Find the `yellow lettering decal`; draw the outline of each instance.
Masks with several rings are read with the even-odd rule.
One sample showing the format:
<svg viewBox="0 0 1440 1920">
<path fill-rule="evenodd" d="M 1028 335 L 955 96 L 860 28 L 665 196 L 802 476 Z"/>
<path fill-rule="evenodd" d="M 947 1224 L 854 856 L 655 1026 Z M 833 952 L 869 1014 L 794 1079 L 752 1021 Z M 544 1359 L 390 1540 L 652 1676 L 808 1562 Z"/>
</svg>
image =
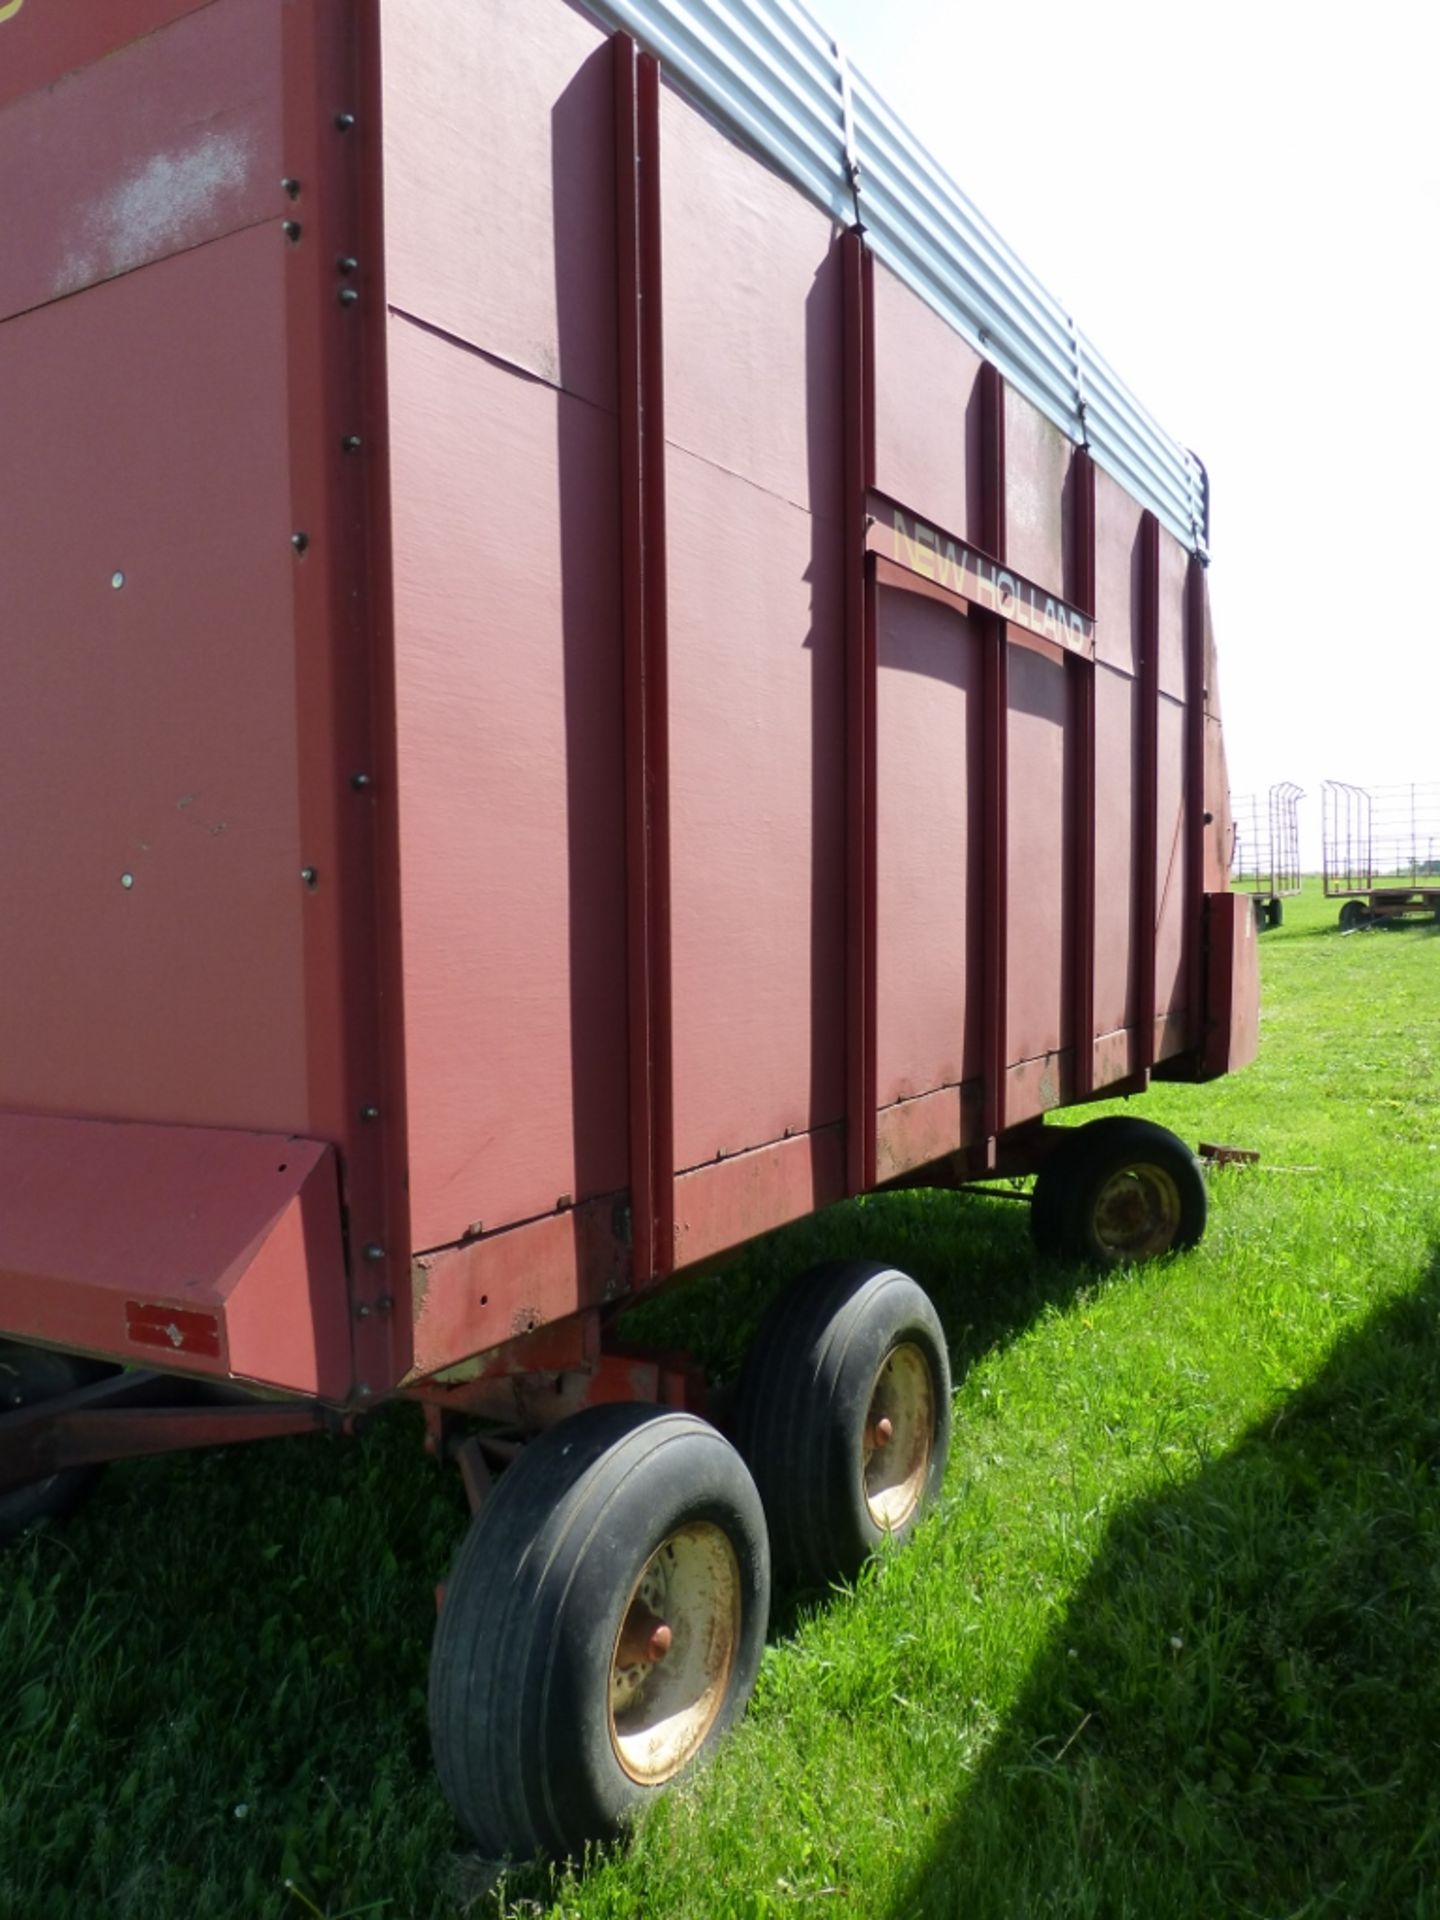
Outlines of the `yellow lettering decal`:
<svg viewBox="0 0 1440 1920">
<path fill-rule="evenodd" d="M 16 16 L 24 3 L 24 0 L 3 0 L 3 4 L 0 4 L 0 24 L 3 24 Z"/>
<path fill-rule="evenodd" d="M 915 569 L 916 565 L 916 545 L 909 537 L 904 517 L 900 510 L 896 508 L 893 515 L 893 526 L 895 546 L 895 558 L 903 564 Z"/>
<path fill-rule="evenodd" d="M 912 550 L 916 570 L 930 580 L 936 580 L 936 560 L 938 544 L 935 531 L 923 523 L 917 521 L 915 529 L 916 543 Z"/>
</svg>

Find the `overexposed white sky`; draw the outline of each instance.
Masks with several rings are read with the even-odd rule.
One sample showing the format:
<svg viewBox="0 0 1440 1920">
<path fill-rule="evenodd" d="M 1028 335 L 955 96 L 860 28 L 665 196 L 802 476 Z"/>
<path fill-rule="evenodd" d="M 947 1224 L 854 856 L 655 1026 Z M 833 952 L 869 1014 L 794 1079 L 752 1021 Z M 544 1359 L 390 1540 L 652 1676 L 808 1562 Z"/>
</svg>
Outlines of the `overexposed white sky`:
<svg viewBox="0 0 1440 1920">
<path fill-rule="evenodd" d="M 1232 790 L 1238 794 L 1291 778 L 1307 789 L 1300 816 L 1307 865 L 1318 863 L 1320 781 L 1440 780 L 1440 10 L 1432 0 L 1376 0 L 1362 8 L 1257 0 L 1182 7 L 1155 0 L 1095 0 L 1087 7 L 1042 0 L 808 0 L 815 16 L 1079 324 L 1161 424 L 1205 459 L 1212 483 L 1212 585 Z"/>
</svg>

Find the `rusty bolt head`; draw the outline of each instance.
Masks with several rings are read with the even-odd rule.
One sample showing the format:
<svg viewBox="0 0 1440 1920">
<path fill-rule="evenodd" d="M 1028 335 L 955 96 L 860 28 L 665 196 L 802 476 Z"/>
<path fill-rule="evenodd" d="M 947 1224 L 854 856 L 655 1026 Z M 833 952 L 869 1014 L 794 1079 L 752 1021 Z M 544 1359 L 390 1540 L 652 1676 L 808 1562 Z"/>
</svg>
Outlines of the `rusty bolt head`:
<svg viewBox="0 0 1440 1920">
<path fill-rule="evenodd" d="M 671 1648 L 673 1637 L 672 1628 L 663 1622 L 655 1628 L 650 1637 L 649 1648 L 652 1660 L 657 1662 L 664 1658 Z"/>
<path fill-rule="evenodd" d="M 883 1417 L 875 1423 L 874 1432 L 875 1444 L 882 1447 L 888 1445 L 893 1436 L 893 1422 L 887 1417 Z"/>
</svg>

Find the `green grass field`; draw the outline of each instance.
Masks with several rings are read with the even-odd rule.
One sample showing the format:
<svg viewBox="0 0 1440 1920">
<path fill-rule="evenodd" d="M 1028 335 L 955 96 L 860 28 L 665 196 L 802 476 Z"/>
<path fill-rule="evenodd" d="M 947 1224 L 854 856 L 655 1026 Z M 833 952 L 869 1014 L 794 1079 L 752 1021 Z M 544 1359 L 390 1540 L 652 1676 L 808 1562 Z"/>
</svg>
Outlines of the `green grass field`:
<svg viewBox="0 0 1440 1920">
<path fill-rule="evenodd" d="M 949 1332 L 958 1394 L 946 1493 L 909 1550 L 876 1562 L 852 1592 L 780 1597 L 754 1708 L 712 1765 L 588 1871 L 528 1868 L 501 1878 L 467 1855 L 431 1775 L 423 1701 L 433 1593 L 466 1522 L 461 1488 L 422 1455 L 418 1415 L 392 1409 L 357 1443 L 309 1440 L 116 1468 L 75 1522 L 31 1536 L 0 1568 L 0 1916 L 303 1917 L 311 1915 L 782 1916 L 1266 1916 L 1440 1916 L 1440 928 L 1342 934 L 1312 890 L 1264 940 L 1263 1060 L 1230 1083 L 1157 1089 L 1135 1108 L 1185 1134 L 1259 1148 L 1261 1166 L 1213 1174 L 1211 1230 L 1195 1253 L 1100 1283 L 1032 1258 L 1023 1207 L 969 1196 L 877 1196 L 765 1243 L 740 1268 L 645 1310 L 726 1370 L 776 1284 L 818 1256 L 841 1250 L 892 1257 L 932 1290 Z"/>
</svg>

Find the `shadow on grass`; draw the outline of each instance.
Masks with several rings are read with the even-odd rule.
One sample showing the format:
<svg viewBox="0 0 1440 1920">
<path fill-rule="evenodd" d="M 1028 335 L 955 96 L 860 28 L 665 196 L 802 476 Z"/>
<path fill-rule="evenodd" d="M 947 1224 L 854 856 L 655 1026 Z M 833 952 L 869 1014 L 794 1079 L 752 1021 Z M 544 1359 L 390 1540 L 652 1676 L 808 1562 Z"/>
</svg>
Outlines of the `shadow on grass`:
<svg viewBox="0 0 1440 1920">
<path fill-rule="evenodd" d="M 922 1915 L 1212 1916 L 1419 1916 L 1440 1914 L 1440 1253 L 1414 1291 L 1340 1342 L 1322 1373 L 1225 1456 L 1184 1483 L 1121 1512 L 1014 1709 L 932 1850 L 890 1910 L 895 1920 Z"/>
<path fill-rule="evenodd" d="M 1046 1307 L 1063 1305 L 1096 1276 L 1038 1259 L 1030 1237 L 1028 1204 L 969 1193 L 922 1189 L 878 1194 L 841 1204 L 754 1242 L 722 1271 L 695 1278 L 628 1311 L 621 1321 L 621 1337 L 661 1346 L 671 1342 L 689 1348 L 720 1381 L 734 1378 L 765 1309 L 784 1285 L 809 1266 L 831 1260 L 884 1260 L 904 1270 L 928 1292 L 944 1325 L 957 1381 L 978 1356 L 1013 1339 Z"/>
</svg>

